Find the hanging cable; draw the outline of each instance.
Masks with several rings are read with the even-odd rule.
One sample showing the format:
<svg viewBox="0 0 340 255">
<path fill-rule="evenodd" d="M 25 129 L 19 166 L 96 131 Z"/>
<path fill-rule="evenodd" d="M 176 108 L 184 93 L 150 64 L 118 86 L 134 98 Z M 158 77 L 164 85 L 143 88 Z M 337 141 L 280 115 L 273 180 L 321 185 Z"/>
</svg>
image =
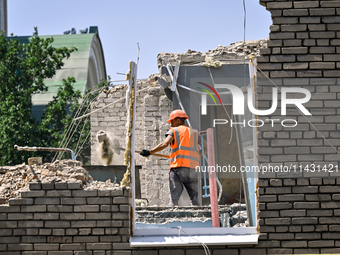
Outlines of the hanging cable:
<svg viewBox="0 0 340 255">
<path fill-rule="evenodd" d="M 139 43 L 137 43 L 138 51 L 137 60 L 137 64 L 136 62 L 137 66 L 139 62 L 140 48 Z"/>
<path fill-rule="evenodd" d="M 204 251 L 206 255 L 211 255 L 209 248 L 206 244 L 195 238 L 191 235 L 185 231 L 183 230 L 181 226 L 176 227 L 180 230 L 179 231 L 178 235 L 180 239 L 183 243 L 185 243 L 181 238 L 181 231 L 188 235 L 194 240 L 201 244 L 203 247 Z"/>
<path fill-rule="evenodd" d="M 81 132 L 80 132 L 78 141 L 76 146 L 75 151 L 77 151 L 78 147 L 79 144 L 83 133 L 84 129 L 86 125 L 86 121 L 88 120 L 88 117 L 87 117 L 84 122 Z M 88 132 L 91 133 L 91 131 Z"/>
<path fill-rule="evenodd" d="M 243 11 L 244 15 L 243 24 L 243 56 L 244 64 L 243 62 L 244 70 L 244 87 L 246 84 L 246 72 L 245 68 L 246 56 L 245 50 L 246 32 L 246 5 L 245 0 L 243 0 Z M 238 221 L 239 227 L 241 227 L 240 220 L 241 215 L 240 210 L 241 212 L 242 193 L 242 187 L 243 181 L 242 183 L 243 178 L 243 174 L 241 172 L 240 174 L 240 180 L 239 184 L 240 188 L 239 195 L 239 202 Z M 247 217 L 251 217 L 250 215 Z M 245 181 L 247 181 L 246 179 Z M 246 195 L 245 193 L 244 195 Z M 249 204 L 248 206 L 250 206 Z"/>
<path fill-rule="evenodd" d="M 68 144 L 67 140 L 71 138 L 69 137 L 72 137 L 79 124 L 78 122 L 78 124 L 73 132 L 73 134 L 72 131 L 75 124 L 75 120 L 73 119 L 71 122 L 71 123 L 66 131 L 66 132 L 61 143 L 60 143 L 59 147 L 67 146 Z M 77 110 L 75 114 L 75 116 L 78 116 L 82 110 L 85 104 L 89 97 L 89 93 L 85 95 L 85 97 L 80 105 Z M 52 162 L 53 162 L 57 159 L 56 158 L 60 157 L 60 153 L 56 153 L 53 158 Z M 94 98 L 90 103 L 89 106 L 93 102 Z M 85 113 L 87 110 L 86 108 Z M 98 96 L 95 98 L 96 99 Z M 72 135 L 69 134 L 71 134 L 72 132 Z M 66 138 L 66 143 L 65 141 Z M 61 156 L 62 157 L 63 153 Z"/>
<path fill-rule="evenodd" d="M 102 110 L 118 102 L 122 101 L 126 99 L 125 95 L 124 97 L 121 98 L 111 103 L 106 105 L 106 106 L 100 108 L 89 113 L 76 118 L 74 118 L 74 120 L 78 120 L 82 118 L 86 117 L 94 113 Z M 140 92 L 144 91 L 150 88 L 148 87 L 141 89 L 137 91 L 137 93 Z"/>
<path fill-rule="evenodd" d="M 89 137 L 89 136 L 91 133 L 90 131 L 87 135 L 87 136 L 84 140 L 82 144 L 79 148 L 79 150 L 75 152 L 75 153 L 77 157 L 83 147 L 85 143 Z"/>
<path fill-rule="evenodd" d="M 72 135 L 68 136 L 68 139 L 66 141 L 64 147 L 65 145 L 66 149 L 69 144 L 73 136 L 81 122 L 80 120 L 77 125 L 74 129 Z M 86 113 L 87 111 L 91 105 L 93 101 L 97 100 L 98 96 L 96 97 L 90 102 L 85 110 Z M 60 153 L 58 157 L 60 158 L 64 155 L 63 154 L 62 152 L 60 156 Z M 85 126 L 86 122 L 86 120 L 84 123 Z"/>
<path fill-rule="evenodd" d="M 63 147 L 63 144 L 66 138 L 69 134 L 70 132 L 71 134 L 71 131 L 74 125 L 74 120 L 72 120 L 70 125 L 69 125 L 63 138 L 63 139 L 59 145 L 59 148 Z M 78 108 L 75 114 L 76 117 L 77 115 L 80 111 L 80 110 L 85 102 L 88 96 L 87 94 L 86 96 L 82 103 Z M 56 158 L 59 153 L 55 153 L 54 158 L 53 156 L 52 162 L 54 162 Z"/>
</svg>

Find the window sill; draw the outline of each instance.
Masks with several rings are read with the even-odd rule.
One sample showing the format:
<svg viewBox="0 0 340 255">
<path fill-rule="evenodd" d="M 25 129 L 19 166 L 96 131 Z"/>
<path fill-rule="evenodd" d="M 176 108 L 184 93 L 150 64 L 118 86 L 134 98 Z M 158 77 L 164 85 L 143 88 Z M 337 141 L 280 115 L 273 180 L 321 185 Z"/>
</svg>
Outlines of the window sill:
<svg viewBox="0 0 340 255">
<path fill-rule="evenodd" d="M 203 243 L 207 245 L 239 245 L 258 244 L 258 236 L 257 232 L 256 234 L 245 234 L 237 235 L 233 234 L 223 235 L 208 235 L 190 236 L 186 235 L 176 236 L 135 236 L 130 238 L 130 247 L 149 247 L 172 246 L 197 246 Z"/>
</svg>

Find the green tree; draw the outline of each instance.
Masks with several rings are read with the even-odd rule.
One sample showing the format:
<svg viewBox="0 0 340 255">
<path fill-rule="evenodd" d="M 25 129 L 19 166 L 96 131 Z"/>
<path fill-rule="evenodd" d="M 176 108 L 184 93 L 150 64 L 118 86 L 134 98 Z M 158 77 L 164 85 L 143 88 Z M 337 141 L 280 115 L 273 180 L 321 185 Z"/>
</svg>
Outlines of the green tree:
<svg viewBox="0 0 340 255">
<path fill-rule="evenodd" d="M 39 139 L 41 141 L 38 141 L 41 147 L 60 147 L 62 139 L 66 133 L 67 129 L 72 122 L 72 120 L 76 113 L 75 109 L 79 106 L 79 101 L 82 97 L 80 91 L 75 91 L 73 86 L 75 82 L 75 77 L 70 77 L 62 80 L 62 86 L 58 90 L 57 96 L 54 96 L 52 101 L 48 103 L 43 113 L 41 123 L 38 127 Z M 44 161 L 52 161 L 53 157 L 53 153 L 48 153 L 39 153 L 45 156 Z M 77 135 L 80 129 L 76 128 Z M 68 159 L 71 156 L 67 155 Z"/>
<path fill-rule="evenodd" d="M 81 160 L 85 164 L 90 164 L 91 146 L 89 136 L 91 131 L 90 120 L 89 116 L 76 121 L 74 121 L 74 118 L 89 113 L 91 109 L 91 102 L 99 95 L 101 88 L 111 86 L 110 82 L 106 80 L 103 81 L 92 90 L 88 89 L 83 97 L 79 91 L 75 91 L 73 85 L 75 81 L 74 77 L 69 77 L 67 80 L 63 79 L 63 86 L 58 89 L 58 92 L 51 102 L 49 102 L 44 111 L 41 124 L 39 128 L 40 139 L 46 147 L 65 147 L 70 148 L 77 154 L 77 160 Z M 54 153 L 44 153 L 45 157 L 45 161 L 51 161 L 56 158 Z M 64 154 L 60 153 L 58 158 L 70 158 L 69 153 Z M 107 80 L 111 80 L 109 76 Z"/>
<path fill-rule="evenodd" d="M 63 66 L 63 59 L 68 58 L 76 48 L 67 49 L 66 47 L 56 48 L 52 46 L 53 38 L 48 38 L 44 39 L 39 37 L 36 27 L 34 33 L 29 43 L 23 45 L 14 37 L 9 40 L 5 38 L 4 33 L 0 34 L 0 165 L 11 165 L 26 162 L 28 157 L 37 154 L 32 152 L 18 151 L 14 151 L 14 145 L 27 146 L 55 146 L 62 136 L 65 130 L 65 126 L 71 121 L 71 117 L 67 111 L 68 105 L 79 104 L 78 100 L 81 98 L 80 92 L 74 91 L 72 84 L 75 82 L 74 77 L 64 81 L 63 87 L 59 90 L 58 95 L 47 108 L 42 119 L 41 123 L 31 116 L 32 98 L 34 94 L 43 92 L 48 90 L 47 86 L 43 83 L 45 79 L 53 77 L 58 69 Z"/>
</svg>

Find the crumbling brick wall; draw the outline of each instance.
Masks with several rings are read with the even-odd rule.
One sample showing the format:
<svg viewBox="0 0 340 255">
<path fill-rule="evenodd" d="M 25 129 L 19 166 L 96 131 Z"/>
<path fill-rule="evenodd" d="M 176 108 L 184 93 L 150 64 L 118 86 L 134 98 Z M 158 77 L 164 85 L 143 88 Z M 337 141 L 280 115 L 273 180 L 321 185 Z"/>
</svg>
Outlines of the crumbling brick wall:
<svg viewBox="0 0 340 255">
<path fill-rule="evenodd" d="M 135 145 L 136 150 L 140 150 L 145 148 L 150 149 L 165 139 L 165 134 L 171 126 L 166 122 L 172 109 L 172 103 L 166 96 L 162 87 L 153 80 L 150 81 L 139 81 L 137 87 L 137 91 L 147 87 L 147 90 L 137 93 Z M 142 198 L 147 198 L 149 205 L 166 206 L 169 204 L 169 185 L 168 180 L 169 164 L 169 160 L 161 157 L 150 157 L 146 159 L 135 153 L 136 165 L 142 165 L 140 172 L 141 194 Z M 125 147 L 126 123 L 126 116 L 127 112 L 124 100 L 98 112 L 91 115 L 91 165 L 103 164 L 98 157 L 98 143 L 96 135 L 99 130 L 103 130 L 109 133 L 111 137 L 117 139 L 122 147 Z M 109 90 L 100 94 L 96 104 L 92 106 L 92 110 L 98 109 L 123 97 L 125 97 L 127 86 L 119 86 L 121 87 Z M 123 150 L 120 155 L 114 154 L 111 165 L 123 165 L 124 161 L 123 154 Z"/>
<path fill-rule="evenodd" d="M 91 115 L 91 165 L 100 165 L 104 163 L 100 159 L 98 152 L 98 142 L 96 135 L 98 131 L 103 130 L 107 132 L 113 138 L 117 139 L 121 147 L 125 147 L 126 143 L 125 139 L 126 133 L 127 112 L 125 99 L 108 107 Z M 135 134 L 136 135 L 135 144 L 136 148 L 144 148 L 144 143 L 143 135 L 144 131 L 144 114 L 143 98 L 147 95 L 147 91 L 137 93 L 137 108 Z M 105 106 L 126 96 L 127 85 L 121 85 L 116 88 L 104 91 L 98 97 L 97 101 L 92 106 L 92 111 Z M 124 151 L 121 151 L 120 156 L 115 153 L 111 165 L 123 165 L 124 161 L 124 156 L 123 158 Z M 135 159 L 137 160 L 136 164 L 139 165 L 143 164 L 143 160 L 140 156 Z M 143 82 L 139 82 L 137 86 L 139 89 L 145 86 Z"/>
<path fill-rule="evenodd" d="M 162 87 L 153 87 L 148 90 L 148 95 L 144 97 L 144 118 L 145 122 L 144 139 L 145 147 L 150 149 L 154 147 L 165 139 L 165 134 L 169 129 L 170 126 L 167 122 L 169 115 L 172 110 L 172 103 L 166 96 Z M 165 206 L 169 206 L 169 159 L 158 157 L 150 157 L 146 161 L 142 171 L 141 181 L 142 197 L 147 198 L 150 205 Z"/>
</svg>

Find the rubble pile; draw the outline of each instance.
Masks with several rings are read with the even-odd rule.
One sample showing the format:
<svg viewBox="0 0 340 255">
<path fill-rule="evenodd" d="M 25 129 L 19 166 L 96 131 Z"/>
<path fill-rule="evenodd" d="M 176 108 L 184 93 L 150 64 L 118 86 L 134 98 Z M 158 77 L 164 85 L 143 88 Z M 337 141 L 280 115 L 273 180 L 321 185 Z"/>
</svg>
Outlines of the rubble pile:
<svg viewBox="0 0 340 255">
<path fill-rule="evenodd" d="M 20 190 L 28 190 L 29 186 L 29 182 L 56 183 L 56 182 L 73 183 L 81 183 L 84 189 L 110 189 L 120 185 L 108 182 L 110 181 L 105 182 L 95 181 L 83 167 L 81 162 L 72 160 L 58 160 L 53 163 L 47 163 L 40 165 L 26 165 L 25 163 L 15 166 L 4 166 L 0 167 L 0 196 L 3 196 L 7 202 L 9 198 L 19 197 L 20 193 Z"/>
<path fill-rule="evenodd" d="M 114 94 L 120 92 L 124 93 L 123 94 L 124 97 L 126 92 L 127 86 L 127 84 L 122 84 L 120 85 L 115 85 L 114 87 L 110 87 L 102 89 L 100 93 L 103 93 L 108 95 L 110 94 Z M 156 86 L 156 84 L 152 84 L 148 79 L 142 79 L 137 81 L 137 88 L 140 89 L 151 86 Z M 129 82 L 127 81 L 126 81 L 127 83 Z"/>
<path fill-rule="evenodd" d="M 259 52 L 260 48 L 267 48 L 267 39 L 262 39 L 260 40 L 250 40 L 245 42 L 241 41 L 233 43 L 228 46 L 217 45 L 218 47 L 212 50 L 208 50 L 207 52 L 203 53 L 189 49 L 186 53 L 160 53 L 157 58 L 158 68 L 159 68 L 167 63 L 175 64 L 177 60 L 181 60 L 181 65 L 187 65 L 202 64 L 208 60 L 213 59 L 213 60 L 222 62 L 234 59 L 249 59 L 249 55 L 260 56 Z"/>
<path fill-rule="evenodd" d="M 138 206 L 135 208 L 136 216 L 136 223 L 149 224 L 153 224 L 170 225 L 174 223 L 187 222 L 197 222 L 204 223 L 208 221 L 211 222 L 211 208 L 203 206 L 181 207 L 156 207 Z M 245 204 L 235 203 L 231 205 L 219 205 L 219 213 L 221 225 L 223 227 L 245 227 L 249 226 L 246 208 Z"/>
<path fill-rule="evenodd" d="M 192 207 L 181 207 L 183 208 L 175 207 L 136 207 L 136 222 L 150 224 L 168 224 L 174 222 L 189 222 L 187 221 L 196 222 L 205 222 L 209 220 L 211 221 L 211 208 L 205 207 L 194 206 Z M 229 206 L 224 206 L 220 208 L 220 213 L 229 213 L 230 209 Z"/>
<path fill-rule="evenodd" d="M 117 92 L 119 92 L 127 88 L 127 85 L 125 84 L 121 85 L 118 85 L 114 87 L 110 87 L 108 88 L 102 89 L 101 93 L 109 94 L 113 94 Z"/>
</svg>

